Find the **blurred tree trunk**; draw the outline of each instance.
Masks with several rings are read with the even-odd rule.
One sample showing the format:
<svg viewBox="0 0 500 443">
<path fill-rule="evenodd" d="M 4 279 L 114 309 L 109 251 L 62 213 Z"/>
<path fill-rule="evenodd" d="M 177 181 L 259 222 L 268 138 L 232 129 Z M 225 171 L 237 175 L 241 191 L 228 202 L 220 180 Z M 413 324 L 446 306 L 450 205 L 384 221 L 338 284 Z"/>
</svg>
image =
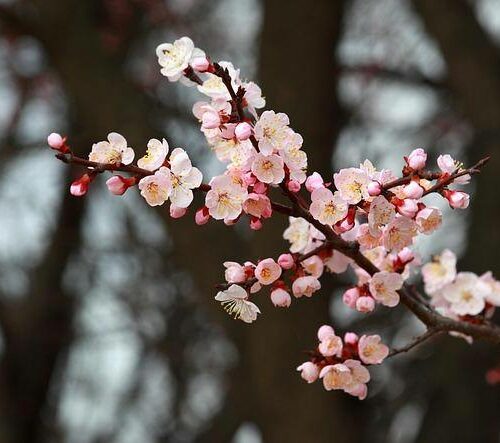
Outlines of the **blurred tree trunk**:
<svg viewBox="0 0 500 443">
<path fill-rule="evenodd" d="M 469 238 L 467 249 L 461 264 L 464 270 L 471 270 L 480 273 L 490 269 L 498 278 L 500 274 L 500 261 L 497 256 L 500 246 L 500 231 L 496 221 L 500 216 L 500 200 L 498 196 L 500 161 L 500 51 L 481 26 L 470 3 L 464 0 L 414 0 L 413 4 L 421 16 L 428 31 L 438 44 L 447 65 L 447 84 L 453 95 L 457 108 L 473 126 L 475 136 L 467 152 L 471 163 L 488 154 L 493 157 L 485 169 L 472 180 L 476 185 L 470 211 Z M 484 373 L 488 366 L 493 366 L 498 356 L 491 347 L 469 347 L 461 343 L 445 341 L 447 348 L 440 352 L 436 350 L 436 360 L 440 369 L 426 379 L 433 381 L 434 393 L 418 442 L 440 441 L 445 442 L 497 442 L 500 430 L 498 412 L 500 408 L 500 397 L 495 394 L 495 389 L 485 384 Z"/>
</svg>

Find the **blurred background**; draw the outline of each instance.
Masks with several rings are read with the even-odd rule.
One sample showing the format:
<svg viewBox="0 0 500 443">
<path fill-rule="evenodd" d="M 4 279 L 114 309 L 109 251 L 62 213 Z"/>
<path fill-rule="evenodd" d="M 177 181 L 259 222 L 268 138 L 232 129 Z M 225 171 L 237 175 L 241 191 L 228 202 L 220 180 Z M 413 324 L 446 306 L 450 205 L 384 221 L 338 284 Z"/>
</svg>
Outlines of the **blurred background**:
<svg viewBox="0 0 500 443">
<path fill-rule="evenodd" d="M 261 300 L 262 316 L 251 326 L 233 320 L 214 302 L 215 284 L 223 281 L 223 261 L 275 256 L 287 246 L 280 236 L 286 221 L 273 218 L 257 235 L 241 225 L 228 229 L 218 222 L 196 228 L 191 215 L 181 220 L 170 219 L 167 208 L 152 209 L 133 191 L 121 199 L 108 194 L 102 179 L 83 200 L 70 196 L 67 185 L 78 172 L 57 162 L 45 144 L 48 132 L 68 133 L 73 149 L 83 156 L 112 130 L 122 133 L 140 155 L 150 137 L 166 137 L 172 146 L 184 147 L 207 176 L 221 168 L 209 151 L 190 110 L 198 92 L 169 82 L 160 75 L 154 51 L 157 44 L 187 35 L 216 60 L 232 60 L 245 77 L 261 84 L 269 108 L 289 113 L 293 128 L 304 136 L 311 169 L 326 174 L 369 158 L 379 167 L 401 168 L 402 157 L 416 147 L 425 147 L 433 157 L 445 152 L 471 163 L 490 152 L 494 159 L 474 181 L 472 210 L 460 214 L 447 212 L 446 224 L 438 234 L 416 245 L 424 260 L 446 246 L 461 254 L 461 268 L 480 272 L 491 270 L 500 278 L 500 197 L 500 0 L 37 0 L 0 0 L 0 443 L 313 442 L 467 443 L 500 442 L 500 387 L 485 383 L 485 372 L 500 362 L 499 348 L 445 337 L 373 370 L 368 399 L 362 402 L 302 381 L 295 369 L 315 342 L 316 327 L 327 321 L 340 330 L 380 332 L 386 342 L 398 347 L 422 328 L 404 309 L 380 310 L 368 318 L 345 309 L 338 297 L 348 280 L 326 279 L 321 295 L 294 303 L 289 310 L 273 309 L 269 300 Z"/>
</svg>

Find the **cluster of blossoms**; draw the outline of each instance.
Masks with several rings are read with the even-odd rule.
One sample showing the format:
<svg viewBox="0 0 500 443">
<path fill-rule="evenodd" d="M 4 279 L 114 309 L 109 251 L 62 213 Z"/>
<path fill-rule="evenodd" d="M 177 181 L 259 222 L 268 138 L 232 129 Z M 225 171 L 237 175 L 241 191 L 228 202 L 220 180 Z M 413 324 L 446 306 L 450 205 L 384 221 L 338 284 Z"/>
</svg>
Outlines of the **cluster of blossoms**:
<svg viewBox="0 0 500 443">
<path fill-rule="evenodd" d="M 431 298 L 431 304 L 444 316 L 456 319 L 465 319 L 480 315 L 491 319 L 496 307 L 500 307 L 500 282 L 493 277 L 490 271 L 479 276 L 471 272 L 456 272 L 456 257 L 451 250 L 444 250 L 439 256 L 435 256 L 432 262 L 426 264 L 421 268 L 426 292 Z"/>
<path fill-rule="evenodd" d="M 108 140 L 94 144 L 88 159 L 77 157 L 68 146 L 66 138 L 54 133 L 49 136 L 48 143 L 62 161 L 85 166 L 86 172 L 70 186 L 74 196 L 83 196 L 96 176 L 106 170 L 114 173 L 105 183 L 112 194 L 123 195 L 129 188 L 137 185 L 146 202 L 153 207 L 170 202 L 170 215 L 175 218 L 183 217 L 193 201 L 193 191 L 205 193 L 204 204 L 193 212 L 196 224 L 203 225 L 213 219 L 232 225 L 245 219 L 251 228 L 258 231 L 275 212 L 287 216 L 290 222 L 283 235 L 290 247 L 276 258 L 265 258 L 254 263 L 225 262 L 225 280 L 215 298 L 231 316 L 251 324 L 261 311 L 254 301 L 257 293 L 267 286 L 273 306 L 288 308 L 293 298 L 310 297 L 319 290 L 324 272 L 342 273 L 351 267 L 358 282 L 344 292 L 343 301 L 349 307 L 363 313 L 373 312 L 377 304 L 392 308 L 402 300 L 415 313 L 417 300 L 408 301 L 406 281 L 420 263 L 411 248 L 419 235 L 430 235 L 441 226 L 442 211 L 427 204 L 425 197 L 432 193 L 439 195 L 454 209 L 466 209 L 469 204 L 469 195 L 450 186 L 468 184 L 472 174 L 478 173 L 487 158 L 467 170 L 449 155 L 439 155 L 435 172 L 427 168 L 427 153 L 421 148 L 413 150 L 404 160 L 401 175 L 385 169 L 379 171 L 368 159 L 357 167 L 341 169 L 330 178 L 307 170 L 307 154 L 302 150 L 303 138 L 292 129 L 287 114 L 270 111 L 258 112 L 265 104 L 260 87 L 252 82 L 243 80 L 238 69 L 228 62 L 214 62 L 186 36 L 174 42 L 159 45 L 157 54 L 162 73 L 171 81 L 178 81 L 194 87 L 208 99 L 195 103 L 193 111 L 210 148 L 225 166 L 224 172 L 203 183 L 202 173 L 193 165 L 186 151 L 177 147 L 170 152 L 167 140 L 149 139 L 145 155 L 132 165 L 135 153 L 121 134 L 109 133 Z M 426 291 L 435 310 L 428 311 L 427 302 L 418 315 L 420 319 L 433 316 L 429 326 L 444 316 L 457 321 L 456 330 L 463 324 L 480 324 L 500 302 L 500 284 L 488 273 L 480 277 L 470 273 L 455 273 L 455 258 L 451 252 L 447 251 L 422 268 Z M 299 366 L 303 377 L 310 382 L 322 377 L 326 389 L 339 389 L 363 399 L 370 376 L 363 364 L 380 364 L 389 352 L 378 335 L 357 337 L 354 333 L 347 333 L 342 341 L 329 326 L 322 326 L 318 332 L 320 343 L 317 350 L 311 352 L 311 360 Z M 286 206 L 273 200 L 273 193 L 283 194 L 292 205 Z M 116 172 L 126 172 L 131 176 L 125 177 Z"/>
<path fill-rule="evenodd" d="M 364 335 L 360 337 L 352 332 L 347 332 L 342 338 L 336 335 L 332 326 L 324 325 L 319 328 L 317 335 L 319 343 L 316 349 L 310 352 L 310 359 L 296 368 L 306 382 L 312 383 L 319 378 L 323 379 L 323 384 L 326 390 L 341 390 L 362 400 L 367 396 L 367 384 L 370 379 L 370 373 L 364 365 L 380 365 L 389 353 L 389 348 L 382 343 L 379 335 Z"/>
</svg>

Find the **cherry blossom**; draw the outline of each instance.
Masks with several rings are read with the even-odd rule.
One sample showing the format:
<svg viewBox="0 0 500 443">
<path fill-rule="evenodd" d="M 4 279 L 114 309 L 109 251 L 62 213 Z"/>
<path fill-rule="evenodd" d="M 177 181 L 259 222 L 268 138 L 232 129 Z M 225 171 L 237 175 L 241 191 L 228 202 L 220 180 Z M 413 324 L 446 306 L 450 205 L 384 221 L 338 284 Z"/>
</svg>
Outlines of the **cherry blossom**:
<svg viewBox="0 0 500 443">
<path fill-rule="evenodd" d="M 291 297 L 289 293 L 283 289 L 281 288 L 276 288 L 271 292 L 270 297 L 273 304 L 277 307 L 289 307 L 291 303 Z"/>
<path fill-rule="evenodd" d="M 122 135 L 115 132 L 108 133 L 108 141 L 102 141 L 94 144 L 91 152 L 89 155 L 89 160 L 99 163 L 117 164 L 120 163 L 127 165 L 133 161 L 135 155 L 133 149 L 127 146 L 127 141 Z"/>
<path fill-rule="evenodd" d="M 308 383 L 312 383 L 318 379 L 320 370 L 319 370 L 318 366 L 311 362 L 304 362 L 304 363 L 297 367 L 297 371 L 301 371 L 301 377 Z"/>
<path fill-rule="evenodd" d="M 276 113 L 273 111 L 264 111 L 255 125 L 254 131 L 256 139 L 257 139 L 260 152 L 265 155 L 269 155 L 284 148 L 285 143 L 287 139 L 291 134 L 292 130 L 288 127 L 289 123 L 289 119 L 287 115 L 283 113 Z"/>
<path fill-rule="evenodd" d="M 164 43 L 159 45 L 156 50 L 156 54 L 158 58 L 159 63 L 162 68 L 160 72 L 171 81 L 178 81 L 184 71 L 189 65 L 190 61 L 199 57 L 204 57 L 204 52 L 194 47 L 193 41 L 188 37 L 183 37 L 171 43 Z"/>
<path fill-rule="evenodd" d="M 280 277 L 282 270 L 281 266 L 277 263 L 271 258 L 267 258 L 259 262 L 255 270 L 255 276 L 259 282 L 264 285 L 270 285 Z"/>
<path fill-rule="evenodd" d="M 158 139 L 151 139 L 147 145 L 147 150 L 146 155 L 139 159 L 137 163 L 140 168 L 145 169 L 150 171 L 154 171 L 160 168 L 164 163 L 168 152 L 169 146 L 166 140 L 159 141 Z"/>
<path fill-rule="evenodd" d="M 423 233 L 428 235 L 432 233 L 438 229 L 441 225 L 442 221 L 442 214 L 440 210 L 436 208 L 426 207 L 419 211 L 416 215 L 415 220 L 419 231 Z"/>
<path fill-rule="evenodd" d="M 364 335 L 359 338 L 358 344 L 358 349 L 360 358 L 363 363 L 368 364 L 380 364 L 388 356 L 389 352 L 389 348 L 381 342 L 381 339 L 379 335 Z"/>
<path fill-rule="evenodd" d="M 307 297 L 311 297 L 314 292 L 318 291 L 321 287 L 321 285 L 318 279 L 312 276 L 303 276 L 305 277 L 300 277 L 296 279 L 293 283 L 292 287 L 293 295 L 298 298 L 302 297 L 304 295 Z"/>
<path fill-rule="evenodd" d="M 392 307 L 396 306 L 399 302 L 400 297 L 397 292 L 403 286 L 403 278 L 400 274 L 386 271 L 382 271 L 374 274 L 369 283 L 370 291 L 374 299 L 378 301 L 385 306 Z"/>
<path fill-rule="evenodd" d="M 475 274 L 470 272 L 462 272 L 457 274 L 455 280 L 441 289 L 441 296 L 450 303 L 450 310 L 457 315 L 477 315 L 485 308 L 485 297 L 490 294 L 491 290 L 489 286 Z"/>
<path fill-rule="evenodd" d="M 368 186 L 371 181 L 367 174 L 359 168 L 348 168 L 346 169 L 341 169 L 338 173 L 334 174 L 334 182 L 336 187 L 339 191 L 341 198 L 350 204 L 358 204 L 360 201 L 369 197 Z"/>
<path fill-rule="evenodd" d="M 164 204 L 170 196 L 172 192 L 172 184 L 170 170 L 165 167 L 161 167 L 154 175 L 146 176 L 140 180 L 138 186 L 141 192 L 141 195 L 145 198 L 147 203 L 151 206 L 158 206 Z"/>
<path fill-rule="evenodd" d="M 254 158 L 251 169 L 253 173 L 261 182 L 269 184 L 278 184 L 282 182 L 285 176 L 283 158 L 275 154 L 265 155 L 259 153 Z"/>
<path fill-rule="evenodd" d="M 312 202 L 309 209 L 312 216 L 317 220 L 326 225 L 333 225 L 343 219 L 347 216 L 348 206 L 346 202 L 341 198 L 339 192 L 332 193 L 329 189 L 323 187 L 317 189 L 312 192 L 311 197 Z"/>
<path fill-rule="evenodd" d="M 233 283 L 226 291 L 221 291 L 215 296 L 215 300 L 220 301 L 225 310 L 236 319 L 239 319 L 246 323 L 251 323 L 257 319 L 257 316 L 260 312 L 259 308 L 252 302 L 248 301 L 248 292 L 240 286 Z"/>
<path fill-rule="evenodd" d="M 240 214 L 242 210 L 242 205 L 248 194 L 246 188 L 236 183 L 227 175 L 221 175 L 213 178 L 210 183 L 212 189 L 207 193 L 205 202 L 211 216 L 217 220 L 223 219 L 232 220 L 236 219 Z"/>
<path fill-rule="evenodd" d="M 426 293 L 431 295 L 433 294 L 454 280 L 456 275 L 456 256 L 452 251 L 445 249 L 440 255 L 435 257 L 433 261 L 424 265 L 422 268 L 422 274 L 425 286 Z"/>
</svg>

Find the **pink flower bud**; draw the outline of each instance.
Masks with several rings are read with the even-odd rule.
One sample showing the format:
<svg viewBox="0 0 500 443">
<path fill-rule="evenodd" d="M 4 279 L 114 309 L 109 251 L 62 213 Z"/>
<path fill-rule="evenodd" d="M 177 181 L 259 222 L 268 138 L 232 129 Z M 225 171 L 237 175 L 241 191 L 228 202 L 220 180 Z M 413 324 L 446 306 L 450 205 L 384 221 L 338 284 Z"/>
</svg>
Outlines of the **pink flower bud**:
<svg viewBox="0 0 500 443">
<path fill-rule="evenodd" d="M 314 190 L 319 188 L 324 187 L 324 183 L 323 179 L 319 173 L 315 172 L 309 176 L 306 180 L 305 185 L 307 190 L 312 193 Z"/>
<path fill-rule="evenodd" d="M 357 301 L 360 295 L 359 289 L 356 286 L 345 291 L 343 295 L 343 303 L 350 307 L 354 309 L 356 305 L 356 301 Z"/>
<path fill-rule="evenodd" d="M 400 261 L 404 264 L 405 264 L 413 260 L 414 258 L 414 254 L 412 250 L 410 248 L 406 247 L 405 247 L 398 253 L 398 257 Z"/>
<path fill-rule="evenodd" d="M 365 313 L 373 311 L 375 307 L 375 302 L 373 298 L 371 297 L 366 296 L 362 296 L 357 299 L 355 306 L 357 311 Z"/>
<path fill-rule="evenodd" d="M 64 143 L 64 139 L 63 138 L 60 134 L 56 133 L 51 133 L 47 138 L 48 145 L 52 148 L 58 150 L 62 147 Z"/>
<path fill-rule="evenodd" d="M 287 187 L 290 192 L 296 193 L 300 191 L 301 187 L 300 183 L 294 180 L 290 180 L 287 184 Z"/>
<path fill-rule="evenodd" d="M 293 268 L 294 264 L 294 260 L 292 255 L 288 253 L 284 253 L 286 254 L 281 254 L 278 259 L 278 264 L 283 268 L 281 269 L 287 270 Z"/>
<path fill-rule="evenodd" d="M 84 174 L 77 180 L 72 183 L 70 187 L 70 193 L 74 196 L 80 197 L 86 194 L 88 190 L 91 179 L 89 175 L 88 174 Z"/>
<path fill-rule="evenodd" d="M 408 185 L 404 187 L 403 191 L 407 198 L 414 199 L 419 199 L 423 196 L 424 190 L 416 181 L 411 181 Z"/>
<path fill-rule="evenodd" d="M 466 209 L 469 205 L 470 198 L 468 194 L 462 191 L 458 191 L 444 190 L 443 193 L 444 197 L 448 200 L 450 207 L 456 209 Z"/>
<path fill-rule="evenodd" d="M 254 185 L 253 190 L 255 193 L 262 194 L 266 193 L 268 188 L 267 189 L 267 185 L 261 182 L 256 182 Z"/>
<path fill-rule="evenodd" d="M 356 345 L 359 339 L 358 335 L 352 332 L 346 332 L 344 336 L 344 343 L 347 344 L 352 345 Z"/>
<path fill-rule="evenodd" d="M 251 172 L 248 172 L 244 174 L 243 179 L 246 185 L 248 186 L 252 186 L 256 183 L 257 179 L 256 178 Z"/>
<path fill-rule="evenodd" d="M 296 370 L 301 371 L 301 376 L 306 382 L 311 383 L 312 383 L 318 379 L 319 373 L 319 367 L 313 363 L 311 362 L 306 362 L 296 368 L 298 369 Z"/>
<path fill-rule="evenodd" d="M 253 131 L 252 127 L 249 123 L 245 122 L 244 122 L 237 124 L 235 128 L 235 135 L 238 140 L 242 141 L 246 140 L 251 136 Z"/>
<path fill-rule="evenodd" d="M 370 196 L 377 196 L 381 194 L 382 190 L 382 188 L 379 182 L 375 181 L 371 181 L 373 182 L 369 183 L 367 189 Z"/>
<path fill-rule="evenodd" d="M 397 209 L 400 214 L 410 218 L 414 217 L 418 211 L 418 205 L 416 201 L 411 199 L 404 199 L 401 204 L 397 206 Z"/>
<path fill-rule="evenodd" d="M 134 177 L 129 178 L 123 177 L 119 175 L 114 175 L 106 181 L 106 185 L 108 189 L 112 194 L 117 195 L 123 195 L 127 189 L 135 184 L 136 180 Z"/>
<path fill-rule="evenodd" d="M 331 326 L 327 325 L 323 325 L 318 329 L 317 336 L 319 341 L 324 341 L 330 337 L 335 336 L 335 334 L 334 330 Z"/>
<path fill-rule="evenodd" d="M 209 110 L 209 111 L 204 112 L 202 118 L 202 128 L 207 129 L 214 129 L 219 127 L 221 123 L 219 113 L 213 110 Z"/>
<path fill-rule="evenodd" d="M 206 206 L 204 206 L 196 211 L 195 216 L 195 220 L 196 224 L 201 226 L 205 224 L 209 221 L 210 217 L 208 209 Z"/>
<path fill-rule="evenodd" d="M 170 207 L 170 216 L 175 219 L 181 218 L 182 217 L 186 214 L 187 210 L 187 208 L 182 208 L 172 205 Z"/>
<path fill-rule="evenodd" d="M 281 288 L 277 288 L 272 291 L 270 295 L 272 303 L 277 307 L 289 307 L 291 303 L 291 297 L 289 293 L 283 289 Z"/>
<path fill-rule="evenodd" d="M 205 57 L 196 57 L 192 60 L 191 65 L 194 70 L 198 72 L 206 72 L 209 68 L 210 64 L 209 60 Z"/>
<path fill-rule="evenodd" d="M 250 228 L 253 230 L 260 230 L 262 227 L 262 220 L 261 222 L 260 218 L 254 217 L 252 216 L 250 220 Z"/>
<path fill-rule="evenodd" d="M 407 159 L 407 162 L 408 166 L 414 170 L 420 170 L 424 168 L 426 163 L 427 158 L 427 154 L 425 152 L 422 148 L 418 148 L 418 149 L 413 150 L 410 154 Z"/>
</svg>

